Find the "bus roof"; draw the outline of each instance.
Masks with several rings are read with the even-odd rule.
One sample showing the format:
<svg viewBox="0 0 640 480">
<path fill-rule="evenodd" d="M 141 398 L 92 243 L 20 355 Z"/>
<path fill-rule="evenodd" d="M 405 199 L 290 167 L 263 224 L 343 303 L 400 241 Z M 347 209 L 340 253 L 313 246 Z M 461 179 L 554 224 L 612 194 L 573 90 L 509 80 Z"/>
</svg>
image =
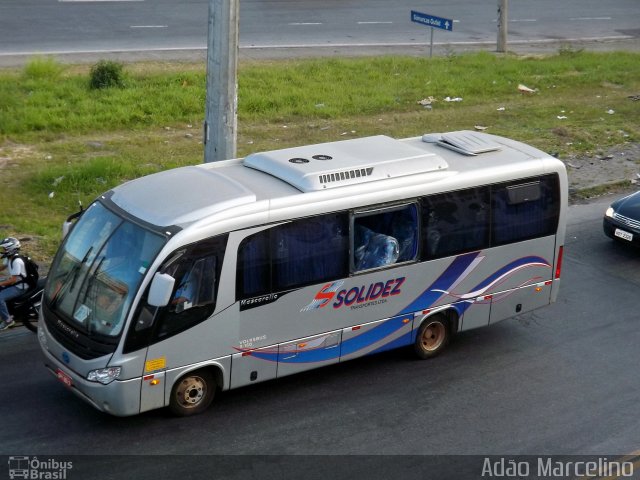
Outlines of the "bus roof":
<svg viewBox="0 0 640 480">
<path fill-rule="evenodd" d="M 156 226 L 186 226 L 224 212 L 229 213 L 239 209 L 269 210 L 273 204 L 293 202 L 297 205 L 307 204 L 300 201 L 300 195 L 309 195 L 309 200 L 317 202 L 400 188 L 407 188 L 458 176 L 480 182 L 485 178 L 495 182 L 518 177 L 517 171 L 543 170 L 539 160 L 550 158 L 547 154 L 520 142 L 478 132 L 462 131 L 442 134 L 432 134 L 400 140 L 384 136 L 376 136 L 256 153 L 243 158 L 169 170 L 130 181 L 113 189 L 111 200 L 132 215 Z"/>
<path fill-rule="evenodd" d="M 337 142 L 306 146 L 253 154 L 245 158 L 243 162 L 245 166 L 259 170 L 281 179 L 303 192 L 317 191 L 329 188 L 335 188 L 383 180 L 390 178 L 447 169 L 447 165 L 443 158 L 436 153 L 423 150 L 386 136 L 380 135 Z"/>
</svg>

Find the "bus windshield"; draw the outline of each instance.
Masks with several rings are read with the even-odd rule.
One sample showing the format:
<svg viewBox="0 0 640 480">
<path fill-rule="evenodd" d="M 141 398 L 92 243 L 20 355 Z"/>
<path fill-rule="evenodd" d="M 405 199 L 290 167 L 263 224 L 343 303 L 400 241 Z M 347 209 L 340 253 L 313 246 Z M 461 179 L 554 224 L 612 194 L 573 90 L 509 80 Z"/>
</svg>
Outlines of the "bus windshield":
<svg viewBox="0 0 640 480">
<path fill-rule="evenodd" d="M 165 242 L 165 238 L 120 217 L 96 201 L 85 212 L 70 233 L 51 266 L 44 299 L 50 309 L 76 327 L 90 335 L 94 334 L 112 337 L 120 335 L 127 314 L 138 289 L 151 263 Z"/>
</svg>

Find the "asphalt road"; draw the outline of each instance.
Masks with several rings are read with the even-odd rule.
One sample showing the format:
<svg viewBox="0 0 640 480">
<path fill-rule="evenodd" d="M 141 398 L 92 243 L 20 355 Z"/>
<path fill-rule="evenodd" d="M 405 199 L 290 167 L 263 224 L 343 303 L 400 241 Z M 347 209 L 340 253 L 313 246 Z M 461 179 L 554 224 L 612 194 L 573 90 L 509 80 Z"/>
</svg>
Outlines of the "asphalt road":
<svg viewBox="0 0 640 480">
<path fill-rule="evenodd" d="M 444 474 L 465 464 L 480 476 L 482 462 L 476 457 L 432 457 L 436 455 L 605 455 L 610 459 L 640 451 L 640 387 L 637 371 L 640 360 L 637 293 L 640 286 L 640 252 L 609 240 L 602 234 L 601 219 L 609 200 L 571 206 L 560 295 L 556 304 L 488 327 L 460 334 L 441 357 L 421 362 L 403 349 L 221 394 L 205 414 L 191 418 L 173 418 L 164 409 L 129 418 L 117 418 L 102 414 L 80 401 L 43 369 L 35 336 L 20 328 L 0 335 L 0 403 L 1 407 L 0 455 L 37 455 L 40 460 L 62 455 L 112 455 L 107 457 L 72 457 L 82 464 L 66 478 L 175 478 L 189 470 L 194 478 L 204 478 L 205 472 L 218 472 L 210 478 L 232 478 L 219 474 L 226 468 L 242 477 L 294 478 L 290 469 L 310 469 L 320 476 L 361 478 L 358 474 L 362 465 L 369 465 L 377 478 L 424 478 L 455 478 Z M 430 472 L 441 471 L 437 477 L 417 475 L 428 459 Z M 231 455 L 235 457 L 174 457 L 184 455 Z M 159 455 L 160 457 L 120 457 L 120 455 Z M 472 478 L 458 473 L 456 478 Z"/>
<path fill-rule="evenodd" d="M 240 0 L 240 52 L 247 56 L 309 55 L 309 51 L 348 54 L 358 51 L 382 51 L 423 52 L 429 43 L 430 29 L 409 20 L 412 9 L 454 20 L 453 32 L 435 29 L 434 42 L 439 49 L 462 49 L 478 46 L 495 49 L 497 34 L 497 2 L 461 0 L 436 1 L 426 4 L 412 0 L 369 0 L 365 2 L 353 0 Z M 135 58 L 156 58 L 160 55 L 183 58 L 195 55 L 201 58 L 206 46 L 208 9 L 209 0 L 31 0 L 1 0 L 0 5 L 0 65 L 8 65 L 10 58 L 21 60 L 35 54 L 67 55 L 81 53 L 104 57 L 107 53 L 136 54 Z M 508 13 L 509 47 L 530 49 L 542 45 L 587 41 L 601 46 L 621 42 L 639 43 L 640 37 L 640 3 L 636 0 L 510 0 Z"/>
</svg>

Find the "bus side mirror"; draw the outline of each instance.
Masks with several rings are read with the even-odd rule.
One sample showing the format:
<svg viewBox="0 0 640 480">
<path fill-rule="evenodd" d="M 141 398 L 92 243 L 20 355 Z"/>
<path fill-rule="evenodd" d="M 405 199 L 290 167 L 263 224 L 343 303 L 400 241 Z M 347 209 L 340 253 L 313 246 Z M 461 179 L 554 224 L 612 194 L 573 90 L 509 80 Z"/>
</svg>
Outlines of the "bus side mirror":
<svg viewBox="0 0 640 480">
<path fill-rule="evenodd" d="M 172 276 L 162 273 L 156 273 L 153 278 L 149 291 L 147 303 L 152 306 L 157 307 L 163 307 L 169 304 L 174 286 L 175 280 Z"/>
<path fill-rule="evenodd" d="M 84 210 L 81 202 L 79 202 L 79 211 L 73 214 L 69 215 L 65 222 L 63 223 L 62 230 L 62 239 L 64 240 L 68 234 L 74 224 L 74 221 L 78 219 L 84 212 Z"/>
<path fill-rule="evenodd" d="M 74 223 L 66 221 L 63 223 L 62 230 L 62 239 L 66 238 L 73 224 Z"/>
</svg>

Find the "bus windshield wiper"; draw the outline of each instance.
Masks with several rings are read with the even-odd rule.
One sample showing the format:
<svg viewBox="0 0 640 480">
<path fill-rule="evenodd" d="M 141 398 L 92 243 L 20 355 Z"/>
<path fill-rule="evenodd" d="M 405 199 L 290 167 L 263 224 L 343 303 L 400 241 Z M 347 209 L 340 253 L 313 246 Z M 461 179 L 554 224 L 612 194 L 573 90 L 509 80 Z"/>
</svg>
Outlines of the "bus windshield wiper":
<svg viewBox="0 0 640 480">
<path fill-rule="evenodd" d="M 87 251 L 81 261 L 70 269 L 62 281 L 62 285 L 51 300 L 51 308 L 54 310 L 62 296 L 63 291 L 72 290 L 75 285 L 77 279 L 77 275 L 81 267 L 87 260 L 90 254 L 93 249 L 92 245 Z M 69 288 L 65 288 L 68 284 Z"/>
</svg>

